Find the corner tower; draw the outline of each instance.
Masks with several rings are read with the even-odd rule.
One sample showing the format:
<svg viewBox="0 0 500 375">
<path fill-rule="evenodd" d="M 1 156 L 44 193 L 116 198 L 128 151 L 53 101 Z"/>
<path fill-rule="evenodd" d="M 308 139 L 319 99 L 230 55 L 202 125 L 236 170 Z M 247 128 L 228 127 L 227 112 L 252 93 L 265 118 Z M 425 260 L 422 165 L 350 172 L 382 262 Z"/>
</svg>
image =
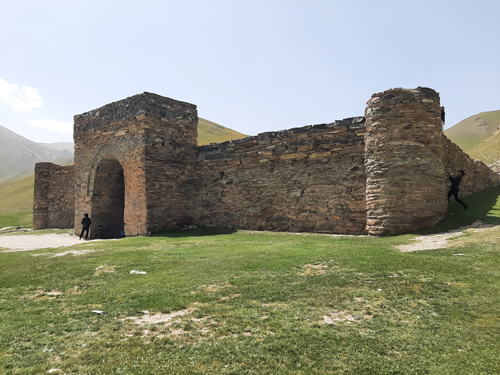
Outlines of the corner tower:
<svg viewBox="0 0 500 375">
<path fill-rule="evenodd" d="M 444 152 L 440 110 L 440 101 L 438 93 L 428 88 L 419 87 L 415 89 L 405 89 L 397 88 L 374 94 L 368 102 L 366 109 L 365 162 L 366 172 L 366 188 L 367 232 L 373 235 L 392 235 L 406 233 L 421 227 L 434 225 L 444 217 L 447 209 L 446 191 L 447 185 L 444 162 Z"/>
</svg>

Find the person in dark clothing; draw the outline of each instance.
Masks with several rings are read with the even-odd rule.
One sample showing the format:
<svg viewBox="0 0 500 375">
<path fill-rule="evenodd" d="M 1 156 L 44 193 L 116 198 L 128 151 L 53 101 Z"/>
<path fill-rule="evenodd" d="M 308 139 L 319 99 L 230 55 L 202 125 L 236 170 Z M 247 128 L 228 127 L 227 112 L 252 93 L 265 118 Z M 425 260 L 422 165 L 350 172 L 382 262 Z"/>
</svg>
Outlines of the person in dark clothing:
<svg viewBox="0 0 500 375">
<path fill-rule="evenodd" d="M 91 219 L 90 219 L 88 214 L 86 213 L 85 212 L 84 217 L 81 222 L 82 226 L 82 230 L 80 236 L 80 241 L 85 231 L 85 240 L 87 240 L 88 239 L 89 229 L 91 225 Z"/>
<path fill-rule="evenodd" d="M 446 124 L 445 123 L 445 110 L 444 106 L 441 106 L 441 115 L 442 125 Z"/>
<path fill-rule="evenodd" d="M 452 184 L 447 196 L 449 202 L 451 196 L 453 196 L 456 202 L 464 206 L 464 210 L 468 210 L 468 207 L 463 201 L 459 199 L 458 195 L 460 183 L 461 183 L 463 176 L 465 176 L 465 172 L 463 170 L 459 170 L 458 173 L 459 174 L 455 177 L 449 176 L 449 180 L 450 180 Z"/>
</svg>

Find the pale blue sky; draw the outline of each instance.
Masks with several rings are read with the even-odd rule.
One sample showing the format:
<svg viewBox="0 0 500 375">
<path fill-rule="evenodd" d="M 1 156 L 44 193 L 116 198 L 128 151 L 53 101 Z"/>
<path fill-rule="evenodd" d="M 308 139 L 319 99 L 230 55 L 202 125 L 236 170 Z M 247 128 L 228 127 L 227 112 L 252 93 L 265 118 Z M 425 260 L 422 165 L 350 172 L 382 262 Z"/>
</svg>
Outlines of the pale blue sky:
<svg viewBox="0 0 500 375">
<path fill-rule="evenodd" d="M 247 134 L 297 127 L 363 115 L 366 103 L 372 94 L 396 87 L 414 88 L 420 86 L 431 87 L 440 93 L 442 105 L 447 108 L 447 127 L 480 112 L 500 109 L 500 0 L 400 0 L 396 1 L 372 0 L 162 0 L 120 1 L 100 0 L 0 0 L 0 124 L 36 142 L 72 141 L 73 116 L 145 91 L 197 104 L 199 116 Z"/>
</svg>

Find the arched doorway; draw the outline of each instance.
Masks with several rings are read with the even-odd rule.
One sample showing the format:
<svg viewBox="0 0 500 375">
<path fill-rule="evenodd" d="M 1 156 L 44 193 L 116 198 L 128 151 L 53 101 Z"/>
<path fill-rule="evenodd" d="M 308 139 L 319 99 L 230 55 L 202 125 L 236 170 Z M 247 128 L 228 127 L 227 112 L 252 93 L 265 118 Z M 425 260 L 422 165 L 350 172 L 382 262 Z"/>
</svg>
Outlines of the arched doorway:
<svg viewBox="0 0 500 375">
<path fill-rule="evenodd" d="M 117 234 L 124 230 L 124 203 L 125 189 L 124 174 L 122 166 L 118 160 L 112 156 L 105 156 L 99 163 L 95 171 L 92 195 L 91 200 L 92 207 L 91 212 L 92 226 L 95 230 L 99 224 L 104 228 L 108 226 Z"/>
</svg>

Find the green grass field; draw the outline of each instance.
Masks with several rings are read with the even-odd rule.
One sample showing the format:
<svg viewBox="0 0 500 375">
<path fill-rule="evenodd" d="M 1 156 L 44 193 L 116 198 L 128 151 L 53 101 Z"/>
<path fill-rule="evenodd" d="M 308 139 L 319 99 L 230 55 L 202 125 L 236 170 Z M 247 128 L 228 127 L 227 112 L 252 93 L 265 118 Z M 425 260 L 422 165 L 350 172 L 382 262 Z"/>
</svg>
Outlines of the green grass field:
<svg viewBox="0 0 500 375">
<path fill-rule="evenodd" d="M 33 187 L 34 175 L 23 177 L 10 181 L 4 182 L 0 184 L 0 228 L 7 226 L 32 226 L 33 196 Z"/>
<path fill-rule="evenodd" d="M 411 242 L 415 235 L 382 238 L 240 231 L 231 233 L 203 230 L 182 231 L 155 236 L 99 242 L 86 242 L 71 248 L 47 249 L 25 252 L 0 252 L 0 374 L 7 374 L 153 374 L 500 374 L 500 323 L 498 309 L 500 305 L 500 228 L 494 227 L 480 232 L 471 230 L 453 240 L 453 247 L 404 254 L 395 245 Z M 435 231 L 480 220 L 500 224 L 500 188 L 465 198 L 471 209 L 465 212 L 453 202 L 448 215 Z M 69 250 L 83 250 L 79 255 L 55 256 Z M 134 269 L 148 274 L 130 274 Z"/>
</svg>

